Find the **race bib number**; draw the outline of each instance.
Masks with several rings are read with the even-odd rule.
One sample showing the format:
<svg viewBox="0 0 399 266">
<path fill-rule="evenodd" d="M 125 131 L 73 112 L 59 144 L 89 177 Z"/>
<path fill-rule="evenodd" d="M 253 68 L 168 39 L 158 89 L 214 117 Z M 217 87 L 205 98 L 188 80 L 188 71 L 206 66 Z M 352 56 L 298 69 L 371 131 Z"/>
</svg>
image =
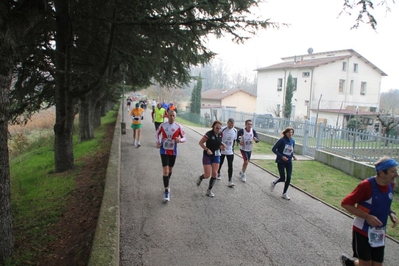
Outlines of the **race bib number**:
<svg viewBox="0 0 399 266">
<path fill-rule="evenodd" d="M 221 153 L 219 149 L 217 150 L 216 150 L 214 155 L 217 156 L 221 156 Z"/>
<path fill-rule="evenodd" d="M 233 145 L 233 141 L 229 139 L 225 141 L 225 145 L 228 147 Z"/>
<path fill-rule="evenodd" d="M 165 141 L 163 143 L 163 148 L 166 150 L 173 150 L 174 148 L 175 143 L 174 140 L 169 139 L 165 139 Z"/>
<path fill-rule="evenodd" d="M 370 226 L 368 231 L 368 235 L 369 243 L 371 247 L 380 247 L 385 246 L 385 238 L 386 232 L 385 227 L 372 227 Z"/>
<path fill-rule="evenodd" d="M 293 147 L 292 145 L 288 145 L 286 144 L 284 148 L 283 153 L 285 155 L 291 155 L 293 152 Z"/>
</svg>

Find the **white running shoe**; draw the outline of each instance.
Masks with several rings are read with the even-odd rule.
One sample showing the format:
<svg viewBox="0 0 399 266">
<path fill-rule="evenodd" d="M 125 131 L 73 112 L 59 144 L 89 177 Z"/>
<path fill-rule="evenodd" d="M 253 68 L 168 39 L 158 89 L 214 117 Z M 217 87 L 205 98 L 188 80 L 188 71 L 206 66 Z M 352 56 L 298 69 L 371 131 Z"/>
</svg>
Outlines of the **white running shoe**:
<svg viewBox="0 0 399 266">
<path fill-rule="evenodd" d="M 243 182 L 246 182 L 246 173 L 242 173 L 240 180 Z"/>
<path fill-rule="evenodd" d="M 218 173 L 216 178 L 217 180 L 221 180 L 221 175 L 222 174 Z"/>
<path fill-rule="evenodd" d="M 206 193 L 206 195 L 210 197 L 214 197 L 214 195 L 211 190 L 208 189 Z"/>
<path fill-rule="evenodd" d="M 285 192 L 283 195 L 282 193 L 282 198 L 288 200 L 290 200 L 290 198 Z"/>
<path fill-rule="evenodd" d="M 240 179 L 242 177 L 243 173 L 241 170 L 239 173 Z"/>
<path fill-rule="evenodd" d="M 273 192 L 276 185 L 273 180 L 270 185 L 270 191 Z"/>
<path fill-rule="evenodd" d="M 236 185 L 231 181 L 229 181 L 228 186 L 229 187 L 233 187 Z"/>
</svg>

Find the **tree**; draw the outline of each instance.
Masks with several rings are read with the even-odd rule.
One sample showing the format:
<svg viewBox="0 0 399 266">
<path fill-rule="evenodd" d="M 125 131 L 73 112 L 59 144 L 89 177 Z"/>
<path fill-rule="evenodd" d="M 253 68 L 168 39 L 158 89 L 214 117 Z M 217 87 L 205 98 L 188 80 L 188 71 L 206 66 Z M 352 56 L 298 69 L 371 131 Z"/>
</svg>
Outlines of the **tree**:
<svg viewBox="0 0 399 266">
<path fill-rule="evenodd" d="M 289 73 L 286 89 L 284 107 L 284 112 L 283 110 L 284 118 L 290 119 L 292 108 L 292 100 L 293 96 L 294 84 L 291 73 Z"/>
<path fill-rule="evenodd" d="M 202 81 L 201 74 L 196 78 L 197 82 L 192 92 L 192 94 L 190 106 L 190 112 L 193 114 L 200 115 L 201 105 L 201 101 L 202 85 Z"/>
<path fill-rule="evenodd" d="M 370 9 L 374 10 L 374 2 L 376 1 L 368 0 L 362 0 L 356 1 L 344 0 L 344 7 L 342 13 L 344 12 L 350 15 L 351 15 L 351 10 L 357 9 L 358 13 L 356 20 L 355 25 L 352 26 L 352 30 L 354 28 L 358 28 L 360 25 L 360 23 L 364 23 L 370 24 L 371 27 L 375 30 L 377 26 L 377 21 L 374 16 L 370 11 Z M 385 7 L 386 11 L 390 11 L 391 10 L 389 4 L 389 2 L 395 3 L 395 0 L 389 1 L 385 0 L 377 2 L 379 6 Z M 365 23 L 364 18 L 366 17 L 367 21 Z"/>
<path fill-rule="evenodd" d="M 379 109 L 380 113 L 382 113 L 388 115 L 399 114 L 399 108 L 397 108 L 397 104 L 399 101 L 399 89 L 391 89 L 390 91 L 381 93 L 380 98 L 380 102 Z"/>
<path fill-rule="evenodd" d="M 348 129 L 353 130 L 362 130 L 366 129 L 366 127 L 362 122 L 355 118 L 351 118 L 348 122 L 346 126 Z"/>
<path fill-rule="evenodd" d="M 387 136 L 390 136 L 392 131 L 399 125 L 399 118 L 395 117 L 394 115 L 386 114 L 378 114 L 377 117 L 378 121 L 380 121 L 382 130 L 382 133 Z"/>
<path fill-rule="evenodd" d="M 13 82 L 14 69 L 16 66 L 15 62 L 18 61 L 20 45 L 25 36 L 27 36 L 38 23 L 42 15 L 41 15 L 45 7 L 41 1 L 0 1 L 0 96 L 0 237 L 0 265 L 4 265 L 6 260 L 13 255 L 14 249 L 13 243 L 11 203 L 10 178 L 8 141 L 8 122 L 10 118 L 9 110 L 10 106 L 10 95 L 12 95 L 10 88 Z"/>
</svg>

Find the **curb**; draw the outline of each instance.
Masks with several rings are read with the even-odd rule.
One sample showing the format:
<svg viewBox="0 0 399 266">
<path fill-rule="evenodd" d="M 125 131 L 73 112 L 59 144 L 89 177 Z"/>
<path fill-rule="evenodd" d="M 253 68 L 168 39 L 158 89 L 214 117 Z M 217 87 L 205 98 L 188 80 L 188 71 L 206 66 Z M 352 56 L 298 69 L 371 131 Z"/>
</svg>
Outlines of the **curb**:
<svg viewBox="0 0 399 266">
<path fill-rule="evenodd" d="M 121 151 L 121 109 L 121 105 L 118 112 L 118 117 L 115 126 L 114 134 L 108 163 L 103 197 L 96 229 L 88 265 L 91 266 L 106 265 L 115 266 L 119 265 L 120 255 L 119 243 L 120 229 L 120 173 Z"/>
</svg>

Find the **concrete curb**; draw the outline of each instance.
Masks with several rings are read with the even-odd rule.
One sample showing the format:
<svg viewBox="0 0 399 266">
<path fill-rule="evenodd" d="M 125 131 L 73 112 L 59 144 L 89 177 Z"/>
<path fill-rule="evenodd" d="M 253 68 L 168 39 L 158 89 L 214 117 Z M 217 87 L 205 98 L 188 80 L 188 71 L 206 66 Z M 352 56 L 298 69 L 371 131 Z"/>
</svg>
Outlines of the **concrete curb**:
<svg viewBox="0 0 399 266">
<path fill-rule="evenodd" d="M 119 241 L 120 231 L 120 179 L 121 145 L 121 106 L 118 112 L 118 116 L 115 127 L 114 135 L 109 158 L 107 169 L 103 198 L 94 238 L 88 266 L 108 265 L 116 266 L 119 265 L 120 255 Z"/>
</svg>

